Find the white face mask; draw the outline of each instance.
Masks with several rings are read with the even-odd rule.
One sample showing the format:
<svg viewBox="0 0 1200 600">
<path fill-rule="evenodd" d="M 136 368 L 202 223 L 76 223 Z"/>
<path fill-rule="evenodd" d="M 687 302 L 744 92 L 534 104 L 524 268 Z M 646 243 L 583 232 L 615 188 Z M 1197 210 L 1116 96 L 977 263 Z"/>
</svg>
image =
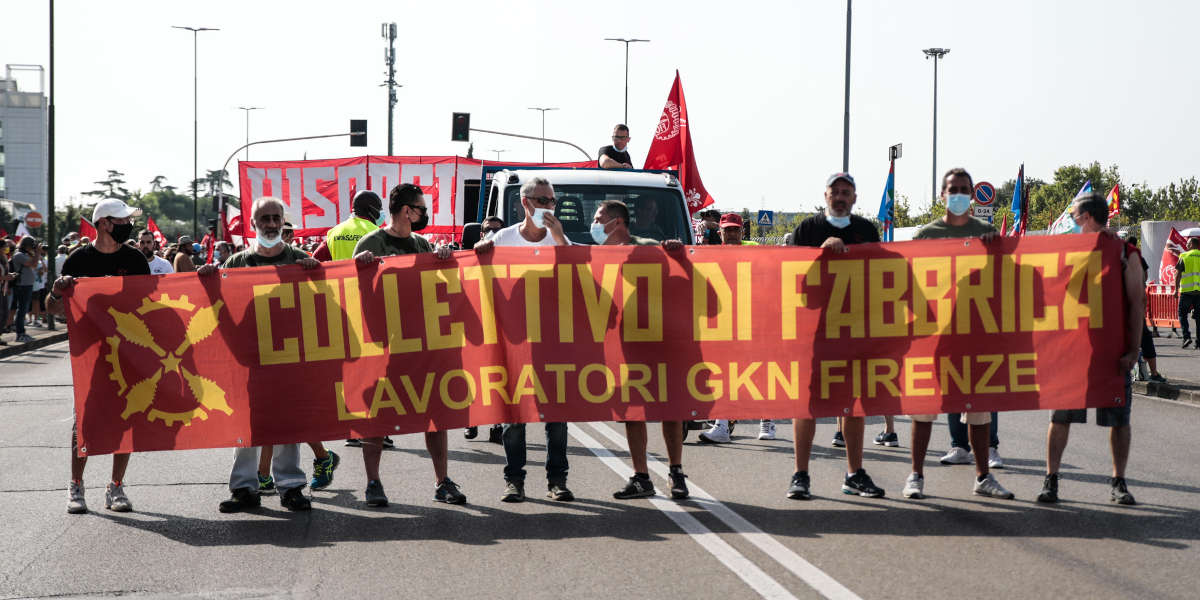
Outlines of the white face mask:
<svg viewBox="0 0 1200 600">
<path fill-rule="evenodd" d="M 540 229 L 545 229 L 544 218 L 545 214 L 552 214 L 553 210 L 544 208 L 535 208 L 534 212 L 531 218 L 534 225 Z"/>
<path fill-rule="evenodd" d="M 826 215 L 827 220 L 830 224 L 839 229 L 846 228 L 850 223 L 850 215 L 842 216 L 838 216 Z"/>
<path fill-rule="evenodd" d="M 273 237 L 268 237 L 264 235 L 258 235 L 257 242 L 261 247 L 269 249 L 277 245 L 282 242 L 282 236 L 277 234 Z"/>
<path fill-rule="evenodd" d="M 967 194 L 949 194 L 947 198 L 947 210 L 952 214 L 956 216 L 960 216 L 964 214 L 970 209 L 971 201 L 971 196 Z"/>
<path fill-rule="evenodd" d="M 590 234 L 593 240 L 599 245 L 603 245 L 607 239 L 608 235 L 605 230 L 606 224 L 596 222 L 592 222 L 590 229 Z"/>
</svg>

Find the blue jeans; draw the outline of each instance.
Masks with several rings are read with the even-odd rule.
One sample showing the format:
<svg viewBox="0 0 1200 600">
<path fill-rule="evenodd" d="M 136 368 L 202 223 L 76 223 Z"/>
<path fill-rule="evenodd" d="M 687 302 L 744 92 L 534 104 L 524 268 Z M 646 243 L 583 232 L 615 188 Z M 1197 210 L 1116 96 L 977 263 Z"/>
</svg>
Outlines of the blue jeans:
<svg viewBox="0 0 1200 600">
<path fill-rule="evenodd" d="M 25 335 L 25 319 L 26 313 L 30 310 L 33 290 L 32 286 L 19 286 L 14 286 L 14 300 L 15 310 L 14 329 L 17 335 L 21 336 Z"/>
<path fill-rule="evenodd" d="M 948 413 L 947 416 L 951 440 L 951 448 L 960 448 L 971 451 L 968 432 L 968 426 L 960 421 L 960 413 Z M 989 445 L 994 448 L 998 447 L 998 421 L 996 412 L 991 412 L 990 435 L 990 440 Z"/>
<path fill-rule="evenodd" d="M 504 470 L 505 482 L 523 482 L 526 474 L 526 424 L 503 424 L 502 438 L 506 459 Z M 547 457 L 546 462 L 548 483 L 565 485 L 568 471 L 567 446 L 567 423 L 545 423 L 547 443 Z"/>
</svg>

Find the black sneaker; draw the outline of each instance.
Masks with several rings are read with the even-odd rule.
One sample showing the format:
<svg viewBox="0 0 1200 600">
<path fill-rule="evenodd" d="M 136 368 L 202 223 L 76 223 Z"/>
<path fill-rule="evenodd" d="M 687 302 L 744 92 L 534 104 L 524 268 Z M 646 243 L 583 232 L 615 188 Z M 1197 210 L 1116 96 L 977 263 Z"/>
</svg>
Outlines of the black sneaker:
<svg viewBox="0 0 1200 600">
<path fill-rule="evenodd" d="M 642 478 L 635 475 L 630 477 L 625 487 L 612 494 L 615 499 L 631 499 L 655 496 L 655 489 L 649 478 Z"/>
<path fill-rule="evenodd" d="M 1150 375 L 1148 379 L 1150 382 L 1163 383 L 1167 383 L 1167 379 L 1159 373 L 1155 373 Z"/>
<path fill-rule="evenodd" d="M 457 484 L 447 477 L 437 485 L 434 501 L 452 504 L 464 504 L 467 500 L 466 496 L 460 492 Z"/>
<path fill-rule="evenodd" d="M 345 446 L 350 447 L 362 447 L 362 439 L 352 438 L 345 441 Z"/>
<path fill-rule="evenodd" d="M 502 444 L 502 436 L 503 430 L 502 425 L 493 425 L 489 430 L 488 441 L 492 443 L 498 444 Z"/>
<path fill-rule="evenodd" d="M 549 483 L 548 486 L 547 498 L 555 501 L 564 502 L 572 501 L 575 499 L 574 495 L 567 487 L 564 481 L 560 483 Z"/>
<path fill-rule="evenodd" d="M 464 438 L 470 440 L 475 439 L 478 435 L 478 427 L 474 426 L 470 426 L 464 430 Z"/>
<path fill-rule="evenodd" d="M 1187 348 L 1191 346 L 1193 341 L 1189 338 L 1185 338 L 1182 343 L 1182 348 Z"/>
<path fill-rule="evenodd" d="M 883 489 L 876 486 L 864 469 L 859 469 L 856 473 L 845 478 L 842 488 L 843 493 L 852 495 L 856 494 L 862 497 L 877 498 L 882 497 L 886 494 Z"/>
<path fill-rule="evenodd" d="M 669 474 L 671 483 L 670 490 L 671 497 L 674 499 L 685 499 L 689 497 L 689 491 L 686 482 L 686 475 L 678 468 L 672 468 Z"/>
<path fill-rule="evenodd" d="M 841 431 L 836 431 L 833 437 L 831 444 L 834 447 L 845 447 L 845 441 L 843 435 Z"/>
<path fill-rule="evenodd" d="M 388 500 L 383 487 L 379 480 L 370 480 L 365 491 L 365 501 L 368 507 L 388 507 Z"/>
<path fill-rule="evenodd" d="M 888 447 L 899 447 L 898 435 L 894 432 L 889 433 L 885 432 L 881 432 L 874 438 L 873 442 L 874 444 Z"/>
<path fill-rule="evenodd" d="M 510 481 L 506 483 L 504 492 L 501 498 L 501 502 L 514 503 L 525 502 L 524 482 Z"/>
<path fill-rule="evenodd" d="M 1115 477 L 1110 479 L 1111 489 L 1111 501 L 1123 505 L 1135 505 L 1136 502 L 1132 494 L 1128 491 L 1125 478 L 1121 477 Z"/>
<path fill-rule="evenodd" d="M 1042 489 L 1036 498 L 1038 502 L 1047 503 L 1054 503 L 1058 502 L 1058 489 L 1059 475 L 1055 473 L 1045 475 Z"/>
<path fill-rule="evenodd" d="M 303 493 L 304 486 L 302 485 L 285 490 L 281 494 L 281 506 L 290 511 L 307 511 L 311 510 L 311 502 Z"/>
<path fill-rule="evenodd" d="M 261 505 L 261 500 L 259 494 L 254 490 L 250 488 L 239 488 L 232 491 L 231 498 L 220 503 L 219 507 L 219 511 L 223 513 L 234 513 L 257 508 Z"/>
<path fill-rule="evenodd" d="M 394 449 L 395 445 L 394 441 L 389 437 L 384 437 L 382 443 L 382 447 L 385 449 Z"/>
<path fill-rule="evenodd" d="M 791 499 L 803 500 L 807 500 L 811 499 L 810 488 L 810 478 L 807 472 L 802 471 L 794 473 L 787 491 L 787 497 Z"/>
</svg>

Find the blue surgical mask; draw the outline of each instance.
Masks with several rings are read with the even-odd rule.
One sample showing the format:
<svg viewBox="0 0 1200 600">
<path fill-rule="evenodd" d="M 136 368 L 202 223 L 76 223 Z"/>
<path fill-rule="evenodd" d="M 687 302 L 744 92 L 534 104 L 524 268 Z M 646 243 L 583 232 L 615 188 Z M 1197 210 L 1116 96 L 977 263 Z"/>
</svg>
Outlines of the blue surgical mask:
<svg viewBox="0 0 1200 600">
<path fill-rule="evenodd" d="M 271 248 L 282 242 L 282 236 L 277 234 L 273 237 L 268 237 L 264 235 L 258 236 L 257 243 L 264 248 Z"/>
<path fill-rule="evenodd" d="M 376 225 L 382 227 L 387 224 L 387 214 L 380 213 L 378 217 L 374 220 Z"/>
<path fill-rule="evenodd" d="M 593 240 L 599 245 L 603 245 L 609 236 L 605 231 L 606 225 L 598 222 L 592 222 L 590 229 L 590 234 Z"/>
<path fill-rule="evenodd" d="M 840 216 L 835 216 L 827 215 L 826 218 L 829 223 L 839 229 L 846 228 L 850 223 L 850 215 Z"/>
<path fill-rule="evenodd" d="M 540 229 L 545 229 L 544 219 L 544 215 L 554 212 L 550 209 L 542 208 L 535 208 L 532 218 L 533 224 Z"/>
<path fill-rule="evenodd" d="M 947 210 L 952 214 L 956 216 L 960 216 L 964 214 L 970 209 L 971 201 L 971 196 L 967 194 L 949 194 L 947 198 Z"/>
</svg>

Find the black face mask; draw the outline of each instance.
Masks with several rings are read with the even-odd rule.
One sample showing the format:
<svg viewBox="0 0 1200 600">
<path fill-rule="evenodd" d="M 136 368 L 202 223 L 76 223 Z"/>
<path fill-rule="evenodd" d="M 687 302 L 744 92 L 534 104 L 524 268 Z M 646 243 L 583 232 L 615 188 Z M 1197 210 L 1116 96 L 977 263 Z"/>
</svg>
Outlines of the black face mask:
<svg viewBox="0 0 1200 600">
<path fill-rule="evenodd" d="M 123 243 L 129 239 L 133 230 L 133 223 L 119 224 L 112 223 L 111 237 L 119 244 Z"/>
<path fill-rule="evenodd" d="M 417 221 L 412 223 L 411 228 L 412 231 L 419 231 L 424 229 L 428 225 L 429 219 L 428 214 L 422 214 L 421 218 Z"/>
</svg>

